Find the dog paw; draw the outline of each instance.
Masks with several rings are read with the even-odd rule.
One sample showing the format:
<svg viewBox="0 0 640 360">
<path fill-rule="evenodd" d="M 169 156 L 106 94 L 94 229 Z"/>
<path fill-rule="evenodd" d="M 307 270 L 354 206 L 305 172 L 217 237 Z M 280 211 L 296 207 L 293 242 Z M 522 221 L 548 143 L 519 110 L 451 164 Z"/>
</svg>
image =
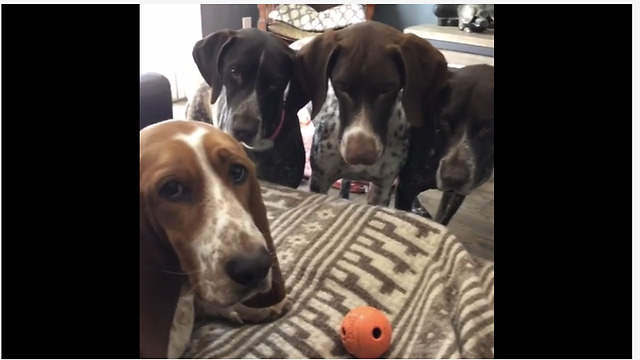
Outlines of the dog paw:
<svg viewBox="0 0 640 360">
<path fill-rule="evenodd" d="M 270 307 L 260 308 L 250 308 L 243 305 L 239 305 L 234 309 L 237 313 L 240 319 L 245 323 L 253 323 L 270 322 L 278 319 L 288 312 L 292 306 L 292 302 L 291 298 L 287 297 L 279 303 Z"/>
<path fill-rule="evenodd" d="M 279 303 L 270 307 L 271 314 L 270 315 L 270 320 L 274 320 L 284 315 L 289 312 L 292 307 L 293 303 L 293 300 L 289 297 L 288 296 Z"/>
<path fill-rule="evenodd" d="M 290 310 L 292 306 L 292 302 L 291 298 L 287 297 L 279 303 L 275 305 L 263 309 L 264 311 L 262 315 L 265 317 L 259 321 L 269 322 L 274 321 L 280 318 L 286 314 Z M 262 317 L 261 315 L 257 317 Z"/>
<path fill-rule="evenodd" d="M 240 316 L 236 311 L 231 311 L 228 317 L 227 315 L 227 318 L 232 322 L 239 325 L 243 325 L 244 323 L 244 322 Z"/>
<path fill-rule="evenodd" d="M 421 207 L 413 207 L 411 211 L 413 213 L 422 217 L 429 219 L 433 219 L 431 215 L 424 207 L 420 206 Z"/>
<path fill-rule="evenodd" d="M 210 311 L 208 315 L 216 317 L 220 317 L 226 319 L 235 324 L 239 325 L 243 325 L 244 323 L 240 313 L 233 308 L 227 308 L 223 309 L 216 309 L 215 313 Z"/>
</svg>

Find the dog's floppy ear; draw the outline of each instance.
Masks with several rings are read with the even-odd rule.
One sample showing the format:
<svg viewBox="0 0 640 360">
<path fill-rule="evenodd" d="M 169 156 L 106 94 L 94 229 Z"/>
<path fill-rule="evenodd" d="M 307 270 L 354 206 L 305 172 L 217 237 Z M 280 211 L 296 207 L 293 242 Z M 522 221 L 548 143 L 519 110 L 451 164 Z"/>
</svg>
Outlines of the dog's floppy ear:
<svg viewBox="0 0 640 360">
<path fill-rule="evenodd" d="M 286 95 L 284 109 L 286 113 L 292 113 L 297 114 L 297 112 L 311 101 L 311 98 L 304 86 L 302 84 L 303 79 L 299 77 L 294 69 L 294 73 L 290 80 L 289 85 L 288 91 Z M 299 127 L 299 120 L 298 125 L 292 124 L 287 126 Z"/>
<path fill-rule="evenodd" d="M 397 53 L 404 72 L 404 79 L 402 102 L 408 122 L 413 126 L 422 127 L 425 119 L 432 117 L 437 109 L 438 95 L 447 82 L 448 67 L 447 62 L 441 52 L 434 47 L 427 41 L 413 34 L 403 34 L 399 46 L 394 48 Z"/>
<path fill-rule="evenodd" d="M 219 66 L 223 57 L 224 52 L 232 43 L 237 31 L 229 30 L 222 30 L 209 35 L 195 43 L 192 55 L 201 75 L 212 89 L 211 104 L 215 103 L 222 89 L 222 80 L 220 75 Z"/>
<path fill-rule="evenodd" d="M 453 90 L 453 77 L 455 73 L 449 69 L 444 83 L 435 91 L 431 105 L 429 110 L 433 113 L 428 115 L 441 115 L 442 112 L 450 103 Z"/>
<path fill-rule="evenodd" d="M 339 38 L 339 33 L 333 30 L 329 30 L 317 36 L 307 44 L 302 47 L 296 54 L 296 60 L 294 64 L 296 77 L 303 91 L 310 99 L 312 103 L 312 108 L 311 119 L 315 118 L 325 101 L 328 84 L 328 78 L 333 64 L 333 60 L 339 51 L 337 45 Z"/>
<path fill-rule="evenodd" d="M 170 244 L 162 239 L 154 230 L 149 219 L 149 212 L 145 202 L 141 185 L 140 200 L 140 306 L 140 358 L 167 358 L 171 327 L 175 313 L 183 279 L 183 275 L 178 275 L 181 271 L 178 258 Z"/>
<path fill-rule="evenodd" d="M 311 100 L 310 96 L 302 85 L 302 81 L 305 81 L 306 77 L 303 70 L 298 68 L 297 59 L 296 60 L 297 50 L 287 46 L 287 52 L 290 54 L 292 62 L 292 70 L 284 105 L 285 114 L 295 114 Z M 300 125 L 296 114 L 296 116 L 291 117 L 295 120 L 286 123 L 288 127 L 292 127 L 299 131 Z M 285 121 L 290 119 L 287 115 Z"/>
<path fill-rule="evenodd" d="M 285 285 L 278 260 L 274 243 L 270 233 L 269 223 L 267 218 L 266 209 L 262 197 L 261 188 L 255 175 L 251 177 L 249 204 L 251 214 L 254 222 L 265 238 L 268 250 L 272 254 L 273 264 L 271 269 L 272 283 L 271 290 L 266 293 L 258 294 L 242 303 L 246 306 L 257 308 L 269 307 L 277 304 L 284 300 L 286 293 Z"/>
</svg>

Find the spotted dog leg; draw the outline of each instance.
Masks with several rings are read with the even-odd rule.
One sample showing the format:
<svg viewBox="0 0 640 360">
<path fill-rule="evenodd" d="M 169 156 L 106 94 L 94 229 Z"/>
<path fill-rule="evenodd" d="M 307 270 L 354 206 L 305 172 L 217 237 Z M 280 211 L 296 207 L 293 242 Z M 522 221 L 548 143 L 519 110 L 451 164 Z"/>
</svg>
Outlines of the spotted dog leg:
<svg viewBox="0 0 640 360">
<path fill-rule="evenodd" d="M 332 168 L 323 164 L 318 164 L 317 159 L 326 161 L 327 158 L 323 158 L 314 143 L 312 146 L 312 151 L 310 157 L 310 162 L 312 170 L 310 181 L 310 191 L 323 194 L 327 194 L 333 183 L 341 177 L 340 170 L 335 167 Z"/>
<path fill-rule="evenodd" d="M 420 216 L 430 219 L 432 219 L 431 215 L 428 211 L 421 203 L 417 197 L 413 199 L 411 212 Z"/>
<path fill-rule="evenodd" d="M 344 199 L 349 199 L 350 195 L 351 185 L 351 180 L 343 179 L 342 178 L 341 188 L 339 194 L 340 197 Z"/>
<path fill-rule="evenodd" d="M 333 182 L 327 179 L 327 177 L 318 175 L 314 172 L 311 177 L 310 182 L 310 191 L 323 194 L 327 194 Z M 335 182 L 338 178 L 336 177 L 333 181 Z"/>
<path fill-rule="evenodd" d="M 187 348 L 191 337 L 195 319 L 194 296 L 191 286 L 187 283 L 182 286 L 180 295 L 177 303 L 173 321 L 170 331 L 170 336 L 168 348 L 168 358 L 180 358 Z"/>
<path fill-rule="evenodd" d="M 368 194 L 367 201 L 368 205 L 380 205 L 388 207 L 390 202 L 394 179 L 392 178 L 379 181 L 371 182 Z"/>
<path fill-rule="evenodd" d="M 436 215 L 435 220 L 436 221 L 446 226 L 450 221 L 457 211 L 460 206 L 463 202 L 465 198 L 465 196 L 457 194 L 454 192 L 447 191 L 443 193 Z"/>
</svg>

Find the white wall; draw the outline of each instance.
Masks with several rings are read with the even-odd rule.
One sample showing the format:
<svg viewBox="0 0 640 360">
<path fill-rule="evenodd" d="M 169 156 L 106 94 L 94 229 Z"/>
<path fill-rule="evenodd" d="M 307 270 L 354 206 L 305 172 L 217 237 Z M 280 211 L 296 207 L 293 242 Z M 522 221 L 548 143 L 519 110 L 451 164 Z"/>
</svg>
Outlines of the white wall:
<svg viewBox="0 0 640 360">
<path fill-rule="evenodd" d="M 200 4 L 140 4 L 140 72 L 157 72 L 167 77 L 171 83 L 174 99 L 187 97 L 202 79 L 198 72 L 192 57 L 192 49 L 196 41 L 202 39 Z"/>
</svg>

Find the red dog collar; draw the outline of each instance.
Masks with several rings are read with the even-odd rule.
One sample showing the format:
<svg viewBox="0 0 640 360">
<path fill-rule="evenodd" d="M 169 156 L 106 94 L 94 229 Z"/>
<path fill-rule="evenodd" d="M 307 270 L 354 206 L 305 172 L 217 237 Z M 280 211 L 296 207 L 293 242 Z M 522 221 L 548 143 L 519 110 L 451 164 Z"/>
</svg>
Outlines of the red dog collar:
<svg viewBox="0 0 640 360">
<path fill-rule="evenodd" d="M 271 137 L 267 138 L 268 139 L 274 141 L 279 134 L 282 128 L 284 121 L 285 116 L 285 112 L 283 109 L 282 113 L 281 120 L 279 124 L 274 132 Z"/>
</svg>

